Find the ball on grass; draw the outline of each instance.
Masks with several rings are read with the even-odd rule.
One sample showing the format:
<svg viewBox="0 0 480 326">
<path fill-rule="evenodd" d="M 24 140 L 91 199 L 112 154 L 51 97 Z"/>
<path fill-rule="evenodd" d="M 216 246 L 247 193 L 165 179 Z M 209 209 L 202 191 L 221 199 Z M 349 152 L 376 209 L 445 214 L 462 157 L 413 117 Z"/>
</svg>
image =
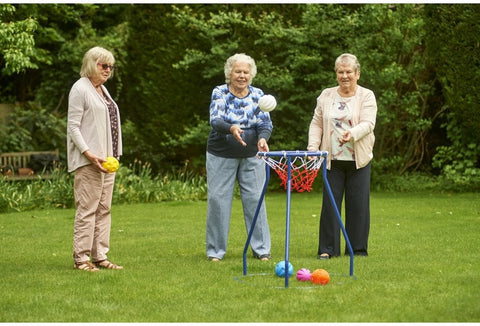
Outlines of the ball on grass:
<svg viewBox="0 0 480 326">
<path fill-rule="evenodd" d="M 273 111 L 276 107 L 277 103 L 275 97 L 271 95 L 264 95 L 259 99 L 258 103 L 260 110 L 262 110 L 264 112 L 269 112 Z"/>
<path fill-rule="evenodd" d="M 329 274 L 326 270 L 322 269 L 317 269 L 312 273 L 311 278 L 312 283 L 317 284 L 325 285 L 328 284 L 330 279 Z"/>
<path fill-rule="evenodd" d="M 107 157 L 105 162 L 102 163 L 102 166 L 110 173 L 116 172 L 117 171 L 119 167 L 119 163 L 117 159 L 114 157 Z"/>
<path fill-rule="evenodd" d="M 275 274 L 280 277 L 285 277 L 285 261 L 281 261 L 276 265 L 275 270 Z M 293 266 L 289 261 L 288 266 L 288 277 L 290 277 L 293 273 Z"/>
<path fill-rule="evenodd" d="M 312 276 L 312 275 L 309 269 L 301 268 L 303 269 L 298 270 L 296 274 L 296 277 L 298 281 L 310 281 Z"/>
</svg>

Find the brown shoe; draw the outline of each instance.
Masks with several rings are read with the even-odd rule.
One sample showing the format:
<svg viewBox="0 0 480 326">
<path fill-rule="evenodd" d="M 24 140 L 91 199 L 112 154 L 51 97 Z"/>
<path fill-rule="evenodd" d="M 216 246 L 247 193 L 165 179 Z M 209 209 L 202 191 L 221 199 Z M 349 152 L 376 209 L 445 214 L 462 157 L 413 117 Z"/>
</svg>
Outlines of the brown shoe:
<svg viewBox="0 0 480 326">
<path fill-rule="evenodd" d="M 112 269 L 119 270 L 123 269 L 123 266 L 120 266 L 113 263 L 106 259 L 105 260 L 97 262 L 95 262 L 95 265 L 99 268 Z"/>
<path fill-rule="evenodd" d="M 95 271 L 99 271 L 99 269 L 89 261 L 84 261 L 86 262 L 78 262 L 74 264 L 74 268 L 86 271 L 95 272 Z"/>
<path fill-rule="evenodd" d="M 261 261 L 270 261 L 271 257 L 269 254 L 259 255 L 255 255 L 254 253 L 254 257 L 260 260 Z"/>
<path fill-rule="evenodd" d="M 318 255 L 317 259 L 324 260 L 330 259 L 331 255 L 327 253 L 323 253 L 319 255 Z"/>
</svg>

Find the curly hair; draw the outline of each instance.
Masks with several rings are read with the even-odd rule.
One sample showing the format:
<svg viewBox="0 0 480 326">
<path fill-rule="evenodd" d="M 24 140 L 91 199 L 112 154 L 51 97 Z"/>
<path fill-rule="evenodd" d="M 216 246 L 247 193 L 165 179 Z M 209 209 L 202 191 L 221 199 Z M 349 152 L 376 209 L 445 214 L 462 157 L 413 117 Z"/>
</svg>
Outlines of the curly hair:
<svg viewBox="0 0 480 326">
<path fill-rule="evenodd" d="M 230 75 L 232 71 L 234 63 L 240 62 L 249 64 L 250 68 L 250 73 L 251 77 L 249 81 L 250 85 L 257 72 L 257 68 L 255 62 L 255 60 L 251 57 L 243 53 L 238 53 L 228 58 L 224 66 L 225 80 L 227 84 L 230 83 Z"/>
<path fill-rule="evenodd" d="M 339 65 L 342 64 L 348 64 L 352 66 L 354 68 L 355 72 L 359 72 L 360 70 L 360 64 L 356 56 L 352 54 L 348 53 L 345 53 L 336 58 L 334 70 L 337 71 Z"/>
</svg>

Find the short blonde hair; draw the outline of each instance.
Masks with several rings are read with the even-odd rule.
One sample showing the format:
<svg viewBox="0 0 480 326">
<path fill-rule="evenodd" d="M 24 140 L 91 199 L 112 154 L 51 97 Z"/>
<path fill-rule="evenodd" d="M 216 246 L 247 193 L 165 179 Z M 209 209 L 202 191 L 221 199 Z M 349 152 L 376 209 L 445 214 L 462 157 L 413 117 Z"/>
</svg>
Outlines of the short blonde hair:
<svg viewBox="0 0 480 326">
<path fill-rule="evenodd" d="M 257 72 L 257 68 L 255 62 L 253 58 L 243 53 L 237 53 L 227 59 L 226 64 L 225 62 L 224 71 L 227 85 L 229 82 L 230 84 L 230 75 L 232 71 L 234 63 L 241 62 L 246 63 L 250 65 L 250 73 L 251 77 L 249 81 L 249 85 L 250 85 Z"/>
<path fill-rule="evenodd" d="M 109 51 L 101 47 L 96 46 L 92 48 L 85 53 L 83 59 L 82 66 L 80 72 L 80 77 L 91 77 L 95 75 L 97 71 L 97 63 L 105 63 L 109 65 L 114 65 L 115 61 L 113 54 Z M 110 75 L 110 79 L 113 75 L 113 69 Z"/>
<path fill-rule="evenodd" d="M 346 64 L 351 65 L 354 69 L 356 73 L 360 71 L 360 65 L 358 60 L 356 56 L 352 54 L 348 53 L 343 53 L 345 54 L 341 54 L 336 60 L 334 69 L 336 73 L 337 70 L 339 65 L 342 64 Z"/>
</svg>

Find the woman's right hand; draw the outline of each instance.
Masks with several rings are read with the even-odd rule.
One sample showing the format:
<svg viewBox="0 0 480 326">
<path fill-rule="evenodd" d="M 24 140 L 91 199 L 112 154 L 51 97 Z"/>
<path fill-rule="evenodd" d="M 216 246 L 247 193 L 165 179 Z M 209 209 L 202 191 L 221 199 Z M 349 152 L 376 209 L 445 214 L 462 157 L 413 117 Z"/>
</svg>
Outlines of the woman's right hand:
<svg viewBox="0 0 480 326">
<path fill-rule="evenodd" d="M 243 146 L 247 146 L 247 145 L 242 138 L 242 136 L 241 135 L 245 132 L 239 127 L 240 126 L 234 125 L 230 127 L 230 131 L 231 133 L 238 142 Z"/>
</svg>

